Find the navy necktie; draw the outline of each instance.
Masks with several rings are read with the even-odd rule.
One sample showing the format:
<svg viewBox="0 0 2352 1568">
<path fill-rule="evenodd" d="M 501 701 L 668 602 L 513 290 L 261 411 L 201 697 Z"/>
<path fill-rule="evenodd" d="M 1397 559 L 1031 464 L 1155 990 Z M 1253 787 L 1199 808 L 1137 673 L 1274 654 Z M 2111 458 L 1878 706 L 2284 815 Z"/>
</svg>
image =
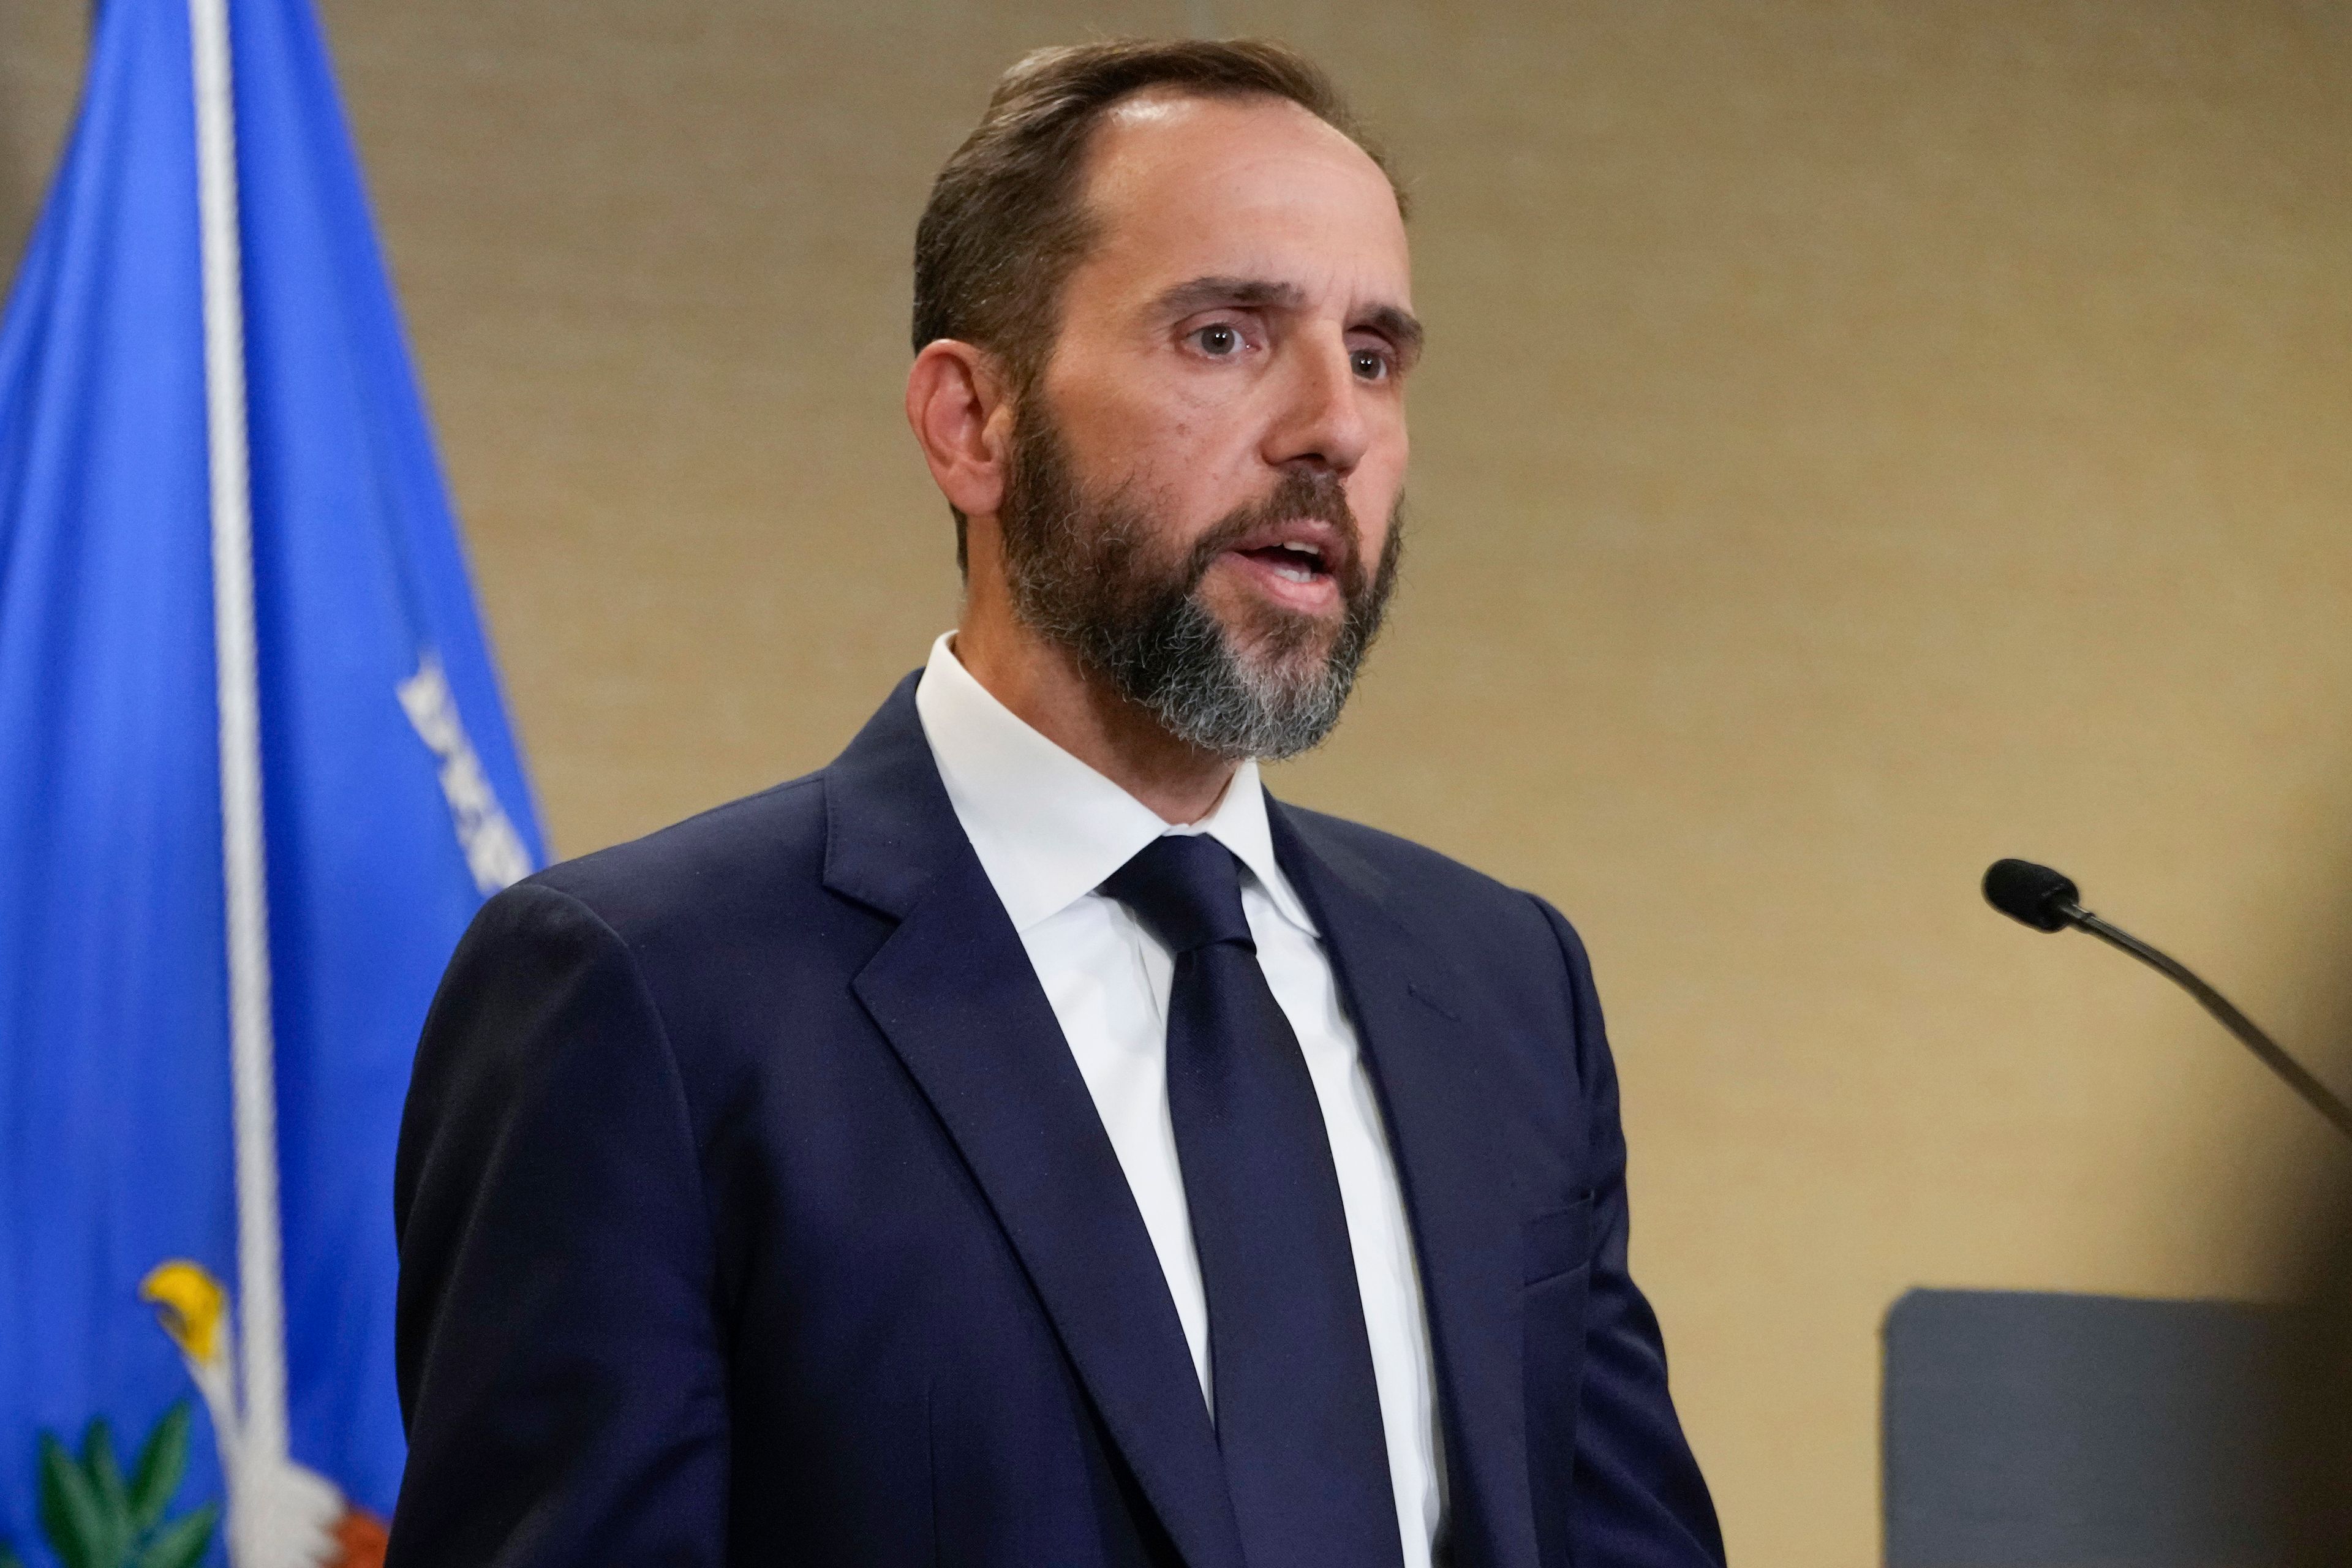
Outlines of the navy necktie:
<svg viewBox="0 0 2352 1568">
<path fill-rule="evenodd" d="M 1266 983 L 1243 910 L 1237 860 L 1208 836 L 1162 836 L 1102 885 L 1174 952 L 1174 972 L 1168 1015 L 1167 1079 L 1178 1157 L 1207 1300 L 1215 1425 L 1233 1505 L 1251 1568 L 1402 1568 L 1402 1548 L 1373 1370 L 1340 1194 L 1318 1101 L 1298 1042 Z"/>
</svg>

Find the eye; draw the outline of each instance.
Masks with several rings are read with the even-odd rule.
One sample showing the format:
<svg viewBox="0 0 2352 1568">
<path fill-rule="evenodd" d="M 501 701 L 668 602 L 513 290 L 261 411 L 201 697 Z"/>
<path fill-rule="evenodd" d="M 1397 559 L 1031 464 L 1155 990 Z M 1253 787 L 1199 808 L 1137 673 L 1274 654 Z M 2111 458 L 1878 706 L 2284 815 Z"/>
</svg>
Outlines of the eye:
<svg viewBox="0 0 2352 1568">
<path fill-rule="evenodd" d="M 1195 330 L 1189 336 L 1203 354 L 1214 358 L 1230 357 L 1245 346 L 1244 338 L 1237 327 L 1230 323 L 1213 323 Z"/>
<path fill-rule="evenodd" d="M 1386 380 L 1392 367 L 1389 356 L 1384 351 L 1370 349 L 1355 349 L 1350 353 L 1351 368 L 1360 378 L 1368 381 Z"/>
</svg>

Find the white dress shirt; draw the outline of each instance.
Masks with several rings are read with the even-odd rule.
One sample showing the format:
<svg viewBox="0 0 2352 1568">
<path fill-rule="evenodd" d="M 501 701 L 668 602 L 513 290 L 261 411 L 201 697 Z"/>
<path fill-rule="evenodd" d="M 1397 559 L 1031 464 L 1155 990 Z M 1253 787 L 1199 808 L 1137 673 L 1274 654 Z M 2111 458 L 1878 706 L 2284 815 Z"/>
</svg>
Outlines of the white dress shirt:
<svg viewBox="0 0 2352 1568">
<path fill-rule="evenodd" d="M 1096 889 L 1135 854 L 1161 834 L 1208 832 L 1241 861 L 1244 908 L 1269 987 L 1297 1036 L 1315 1087 L 1337 1172 L 1374 1371 L 1406 1568 L 1429 1568 L 1443 1505 L 1433 1370 L 1422 1292 L 1401 1186 L 1368 1072 L 1314 923 L 1276 863 L 1255 762 L 1243 762 L 1216 808 L 1200 824 L 1176 826 L 1013 714 L 960 664 L 947 634 L 936 641 L 916 694 L 919 713 L 954 811 L 1024 946 L 1099 1114 L 1155 1247 L 1206 1399 L 1214 1406 L 1205 1296 L 1182 1185 L 1165 1079 L 1166 1013 L 1174 973 L 1171 954 L 1121 904 Z"/>
</svg>

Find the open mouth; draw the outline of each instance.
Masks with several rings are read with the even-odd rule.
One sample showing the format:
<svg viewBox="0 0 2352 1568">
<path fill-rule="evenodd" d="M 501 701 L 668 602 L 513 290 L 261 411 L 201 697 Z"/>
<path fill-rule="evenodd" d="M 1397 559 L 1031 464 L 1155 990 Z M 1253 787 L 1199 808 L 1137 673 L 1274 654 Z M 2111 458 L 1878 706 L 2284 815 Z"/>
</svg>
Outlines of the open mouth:
<svg viewBox="0 0 2352 1568">
<path fill-rule="evenodd" d="M 1297 584 L 1311 584 L 1330 574 L 1322 550 L 1311 544 L 1286 542 L 1261 547 L 1243 550 L 1238 553 L 1265 566 L 1282 578 Z"/>
</svg>

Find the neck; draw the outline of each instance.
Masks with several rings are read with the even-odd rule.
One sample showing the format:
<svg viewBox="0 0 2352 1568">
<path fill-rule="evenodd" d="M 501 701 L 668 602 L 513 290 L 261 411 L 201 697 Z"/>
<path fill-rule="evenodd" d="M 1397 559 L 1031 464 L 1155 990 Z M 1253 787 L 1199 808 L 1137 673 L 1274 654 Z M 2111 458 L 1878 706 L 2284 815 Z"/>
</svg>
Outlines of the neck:
<svg viewBox="0 0 2352 1568">
<path fill-rule="evenodd" d="M 959 660 L 982 686 L 1031 727 L 1127 791 L 1165 821 L 1175 824 L 1197 823 L 1215 809 L 1236 770 L 1237 763 L 1215 756 L 1170 734 L 1152 713 L 1119 694 L 1100 674 L 1087 668 L 1067 649 L 1045 640 L 1007 617 L 966 614 L 951 646 Z"/>
</svg>

